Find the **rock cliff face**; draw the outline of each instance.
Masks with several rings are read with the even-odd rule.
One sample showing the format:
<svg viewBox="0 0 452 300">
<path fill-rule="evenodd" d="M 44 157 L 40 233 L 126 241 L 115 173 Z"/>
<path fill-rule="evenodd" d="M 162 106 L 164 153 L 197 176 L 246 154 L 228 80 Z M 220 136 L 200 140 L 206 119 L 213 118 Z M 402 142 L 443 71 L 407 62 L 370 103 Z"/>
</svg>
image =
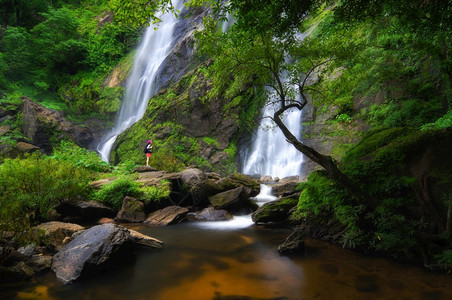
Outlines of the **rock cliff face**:
<svg viewBox="0 0 452 300">
<path fill-rule="evenodd" d="M 369 129 L 365 123 L 357 121 L 353 122 L 338 122 L 336 119 L 338 108 L 334 107 L 325 112 L 320 112 L 322 107 L 316 108 L 309 102 L 303 110 L 303 134 L 302 141 L 308 146 L 313 148 L 322 154 L 332 156 L 338 161 L 341 159 L 348 146 L 357 142 L 361 139 L 363 134 Z M 302 163 L 306 175 L 322 167 L 307 159 Z"/>
<path fill-rule="evenodd" d="M 160 76 L 158 79 L 160 88 L 166 88 L 178 81 L 190 70 L 194 68 L 199 62 L 197 56 L 192 54 L 195 54 L 194 43 L 194 31 L 201 27 L 203 19 L 209 11 L 203 8 L 191 8 L 182 11 L 179 17 L 180 21 L 176 26 L 174 36 L 177 41 L 172 50 L 161 66 Z"/>
<path fill-rule="evenodd" d="M 4 105 L 0 108 L 0 124 L 5 121 L 21 125 L 14 125 L 15 129 L 10 125 L 0 125 L 0 136 L 5 135 L 9 135 L 9 131 L 17 130 L 17 133 L 22 133 L 24 137 L 20 137 L 20 135 L 10 135 L 11 141 L 15 139 L 16 143 L 1 143 L 0 148 L 0 154 L 5 157 L 13 157 L 39 150 L 44 153 L 51 154 L 54 145 L 58 144 L 61 140 L 65 139 L 74 141 L 78 145 L 90 149 L 92 146 L 97 134 L 95 130 L 96 126 L 83 126 L 72 122 L 67 119 L 64 112 L 49 109 L 33 101 L 27 97 L 21 97 L 22 104 Z"/>
<path fill-rule="evenodd" d="M 119 136 L 111 154 L 111 162 L 116 163 L 127 160 L 142 161 L 142 149 L 146 140 L 151 139 L 157 150 L 164 148 L 168 151 L 175 151 L 179 150 L 189 157 L 185 164 L 190 164 L 190 159 L 197 158 L 204 162 L 207 170 L 214 170 L 224 174 L 230 173 L 236 168 L 234 160 L 227 151 L 239 131 L 239 119 L 240 107 L 227 108 L 227 104 L 232 100 L 218 97 L 207 99 L 206 95 L 211 87 L 201 68 L 190 72 L 177 83 L 167 90 L 162 91 L 150 100 L 144 117 L 138 122 Z"/>
<path fill-rule="evenodd" d="M 74 124 L 66 119 L 62 112 L 48 109 L 32 101 L 31 99 L 24 97 L 24 100 L 22 108 L 22 131 L 26 137 L 30 140 L 32 144 L 38 147 L 46 153 L 50 153 L 52 149 L 52 140 L 61 140 L 65 138 L 69 138 L 81 146 L 88 148 L 93 141 L 93 135 L 89 128 Z"/>
</svg>

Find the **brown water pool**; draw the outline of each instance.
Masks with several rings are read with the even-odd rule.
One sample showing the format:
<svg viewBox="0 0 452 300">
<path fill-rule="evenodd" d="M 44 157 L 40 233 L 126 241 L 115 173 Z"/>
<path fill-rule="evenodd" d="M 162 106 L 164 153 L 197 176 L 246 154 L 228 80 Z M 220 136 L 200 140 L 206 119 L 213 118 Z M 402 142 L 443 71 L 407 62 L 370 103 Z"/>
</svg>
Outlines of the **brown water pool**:
<svg viewBox="0 0 452 300">
<path fill-rule="evenodd" d="M 0 299 L 147 299 L 160 300 L 193 299 L 226 299 L 230 300 L 247 299 L 452 299 L 452 278 L 447 275 L 431 273 L 420 268 L 395 263 L 386 259 L 366 257 L 328 243 L 312 239 L 306 240 L 306 250 L 304 254 L 290 257 L 279 255 L 276 248 L 288 235 L 290 231 L 279 229 L 268 229 L 248 223 L 246 219 L 239 219 L 239 223 L 187 223 L 160 228 L 153 228 L 134 225 L 134 229 L 164 241 L 165 245 L 163 250 L 158 252 L 145 250 L 139 252 L 135 260 L 122 268 L 111 273 L 66 285 L 60 284 L 51 271 L 27 283 L 0 287 Z"/>
</svg>

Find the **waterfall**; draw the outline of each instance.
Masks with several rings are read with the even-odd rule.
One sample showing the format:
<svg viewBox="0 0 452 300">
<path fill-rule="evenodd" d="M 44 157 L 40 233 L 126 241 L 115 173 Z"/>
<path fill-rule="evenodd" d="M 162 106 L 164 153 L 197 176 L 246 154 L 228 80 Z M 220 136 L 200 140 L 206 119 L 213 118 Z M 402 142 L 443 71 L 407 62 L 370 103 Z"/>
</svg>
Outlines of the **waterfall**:
<svg viewBox="0 0 452 300">
<path fill-rule="evenodd" d="M 245 150 L 244 161 L 242 168 L 242 173 L 252 175 L 267 175 L 282 178 L 295 175 L 304 176 L 302 166 L 305 156 L 292 145 L 287 142 L 281 130 L 270 119 L 265 117 L 272 116 L 276 110 L 280 108 L 279 103 L 272 105 L 272 99 L 278 98 L 274 93 L 270 93 L 262 113 L 262 118 L 258 128 L 253 137 L 251 149 Z M 302 111 L 295 109 L 286 111 L 284 122 L 287 127 L 298 140 L 302 140 Z M 305 32 L 296 34 L 296 39 L 301 42 L 314 30 L 317 25 L 314 25 Z M 286 74 L 281 74 L 283 81 L 287 81 Z M 286 57 L 286 63 L 292 58 Z"/>
<path fill-rule="evenodd" d="M 254 174 L 264 175 L 268 175 L 281 178 L 294 175 L 303 175 L 302 170 L 303 154 L 298 151 L 293 145 L 289 144 L 280 129 L 268 118 L 262 118 L 258 128 L 253 138 L 251 149 L 246 152 L 242 172 L 245 174 L 256 175 Z M 301 139 L 302 131 L 302 111 L 294 109 L 286 114 L 284 121 L 289 130 L 299 139 Z M 264 107 L 262 114 L 264 116 L 272 116 L 277 107 L 268 103 Z"/>
<path fill-rule="evenodd" d="M 137 49 L 131 73 L 127 80 L 125 94 L 117 119 L 114 126 L 102 139 L 97 148 L 102 160 L 109 162 L 110 153 L 116 139 L 120 134 L 143 117 L 150 98 L 157 93 L 160 87 L 159 80 L 159 74 L 164 66 L 163 63 L 177 40 L 173 36 L 175 26 L 179 21 L 170 11 L 160 16 L 161 22 L 156 25 L 152 25 L 147 28 L 144 34 L 142 41 Z M 183 0 L 173 0 L 173 6 L 180 11 L 183 9 Z"/>
</svg>

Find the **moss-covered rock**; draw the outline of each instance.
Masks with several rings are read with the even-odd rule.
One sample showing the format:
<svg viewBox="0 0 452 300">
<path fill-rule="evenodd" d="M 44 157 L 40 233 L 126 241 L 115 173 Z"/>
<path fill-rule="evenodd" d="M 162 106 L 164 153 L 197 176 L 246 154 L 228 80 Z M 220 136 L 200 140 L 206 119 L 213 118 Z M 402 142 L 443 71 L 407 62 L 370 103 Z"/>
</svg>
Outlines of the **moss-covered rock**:
<svg viewBox="0 0 452 300">
<path fill-rule="evenodd" d="M 126 196 L 123 200 L 122 208 L 121 209 L 118 213 L 115 219 L 116 221 L 123 222 L 143 222 L 146 218 L 145 214 L 144 205 L 142 202 L 137 199 L 133 197 Z"/>
<path fill-rule="evenodd" d="M 252 219 L 254 223 L 259 223 L 282 222 L 286 220 L 290 215 L 292 209 L 297 206 L 298 200 L 297 198 L 286 198 L 266 203 L 260 207 L 252 214 Z"/>
<path fill-rule="evenodd" d="M 251 198 L 259 194 L 260 188 L 260 183 L 255 179 L 249 176 L 239 173 L 235 173 L 223 178 L 216 182 L 219 189 L 224 191 L 239 186 L 249 189 L 249 194 Z"/>
</svg>

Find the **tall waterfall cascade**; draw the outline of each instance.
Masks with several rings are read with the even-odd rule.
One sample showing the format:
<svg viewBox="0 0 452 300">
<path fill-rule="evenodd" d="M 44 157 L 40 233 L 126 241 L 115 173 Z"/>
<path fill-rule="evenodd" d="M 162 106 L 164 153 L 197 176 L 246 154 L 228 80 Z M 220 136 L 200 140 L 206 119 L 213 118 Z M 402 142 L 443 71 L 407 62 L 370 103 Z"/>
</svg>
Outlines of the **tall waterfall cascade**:
<svg viewBox="0 0 452 300">
<path fill-rule="evenodd" d="M 150 98 L 158 92 L 160 87 L 158 78 L 162 68 L 162 64 L 170 53 L 176 41 L 173 35 L 176 24 L 180 21 L 170 11 L 160 16 L 161 22 L 156 25 L 152 25 L 147 28 L 135 56 L 132 71 L 127 80 L 124 99 L 114 126 L 102 139 L 97 148 L 102 160 L 109 162 L 111 150 L 118 136 L 127 129 L 142 118 L 145 112 Z M 182 11 L 183 7 L 183 0 L 173 0 L 173 5 L 176 10 Z"/>
</svg>

